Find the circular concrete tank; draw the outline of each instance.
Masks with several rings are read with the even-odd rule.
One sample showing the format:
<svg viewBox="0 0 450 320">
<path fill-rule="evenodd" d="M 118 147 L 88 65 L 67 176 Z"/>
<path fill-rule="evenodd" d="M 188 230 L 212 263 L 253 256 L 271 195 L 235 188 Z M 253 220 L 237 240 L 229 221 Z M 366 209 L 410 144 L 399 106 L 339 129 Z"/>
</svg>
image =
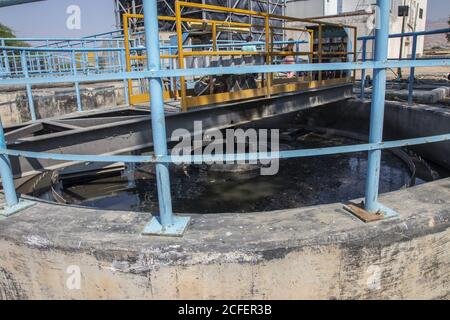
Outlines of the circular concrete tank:
<svg viewBox="0 0 450 320">
<path fill-rule="evenodd" d="M 270 212 L 206 215 L 192 215 L 192 223 L 183 238 L 143 237 L 141 231 L 150 218 L 148 214 L 135 212 L 98 210 L 40 202 L 23 212 L 0 221 L 0 298 L 7 299 L 65 298 L 186 299 L 303 299 L 433 298 L 448 300 L 450 284 L 450 179 L 444 179 L 383 195 L 379 201 L 400 213 L 398 218 L 366 224 L 344 210 L 341 203 Z M 405 134 L 417 136 L 425 132 L 429 135 L 450 132 L 450 113 L 445 109 L 417 106 L 413 109 L 400 104 L 387 104 L 387 114 L 392 113 L 387 125 L 391 138 L 401 138 Z M 448 165 L 449 142 L 419 147 L 416 151 L 443 166 Z M 364 122 L 361 117 L 367 112 L 367 105 L 351 100 L 347 105 L 331 106 L 328 110 L 345 114 L 348 121 Z M 433 126 L 419 127 L 414 121 L 433 121 Z M 325 127 L 327 118 L 322 116 Z M 326 112 L 324 108 L 315 112 Z"/>
</svg>

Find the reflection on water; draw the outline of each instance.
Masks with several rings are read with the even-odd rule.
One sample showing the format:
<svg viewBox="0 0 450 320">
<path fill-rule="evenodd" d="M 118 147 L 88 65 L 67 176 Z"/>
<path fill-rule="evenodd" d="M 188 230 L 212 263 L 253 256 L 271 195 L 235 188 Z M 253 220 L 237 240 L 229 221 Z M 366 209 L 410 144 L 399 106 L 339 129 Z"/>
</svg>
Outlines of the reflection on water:
<svg viewBox="0 0 450 320">
<path fill-rule="evenodd" d="M 208 171 L 201 166 L 171 166 L 172 195 L 174 211 L 178 213 L 208 213 L 268 211 L 344 201 L 364 196 L 364 188 L 367 163 L 367 153 L 361 153 L 281 160 L 279 173 L 274 176 L 260 176 L 258 171 L 239 173 Z M 155 175 L 153 173 L 153 166 L 143 165 L 134 169 L 134 182 L 128 169 L 121 175 L 111 176 L 64 187 L 61 194 L 71 203 L 86 206 L 107 209 L 128 210 L 148 212 L 158 212 Z M 389 152 L 383 152 L 380 185 L 380 193 L 397 190 L 410 182 L 410 174 L 405 164 Z M 281 149 L 315 148 L 356 143 L 345 138 L 309 133 L 294 137 L 289 141 L 281 141 L 286 144 Z"/>
</svg>

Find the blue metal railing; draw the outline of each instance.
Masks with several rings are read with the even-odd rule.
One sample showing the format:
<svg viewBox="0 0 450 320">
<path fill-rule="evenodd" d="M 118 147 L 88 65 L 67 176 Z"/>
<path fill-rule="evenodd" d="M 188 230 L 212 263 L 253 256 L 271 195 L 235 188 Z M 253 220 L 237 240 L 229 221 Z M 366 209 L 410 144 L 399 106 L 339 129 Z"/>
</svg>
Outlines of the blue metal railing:
<svg viewBox="0 0 450 320">
<path fill-rule="evenodd" d="M 44 41 L 49 42 L 47 46 L 30 47 L 0 46 L 0 78 L 29 78 L 50 75 L 54 76 L 83 75 L 110 73 L 119 73 L 126 70 L 125 50 L 122 39 L 117 42 L 115 46 L 103 47 L 99 46 L 89 47 L 83 42 L 81 47 L 75 47 L 71 45 L 52 47 L 50 41 L 57 39 L 67 41 L 86 41 L 85 38 L 20 38 L 16 41 Z M 234 41 L 230 43 L 217 44 L 219 48 L 234 50 L 246 45 L 255 45 L 262 53 L 265 49 L 265 42 L 250 42 Z M 31 86 L 27 83 L 26 88 L 27 96 L 31 117 L 33 121 L 37 120 L 33 103 L 33 94 Z M 177 46 L 160 43 L 160 54 L 172 56 L 177 53 Z M 83 110 L 80 94 L 79 82 L 75 81 L 76 104 L 79 111 Z M 173 69 L 175 65 L 173 58 L 161 58 L 163 69 Z M 132 56 L 139 56 L 146 52 L 146 47 L 139 47 L 135 44 L 130 49 Z M 212 50 L 212 44 L 200 44 L 196 45 L 186 45 L 185 49 L 207 49 Z M 296 40 L 292 41 L 275 41 L 274 45 L 283 45 L 292 43 L 296 45 L 304 43 L 306 41 Z M 125 104 L 129 104 L 128 93 L 128 83 L 124 81 L 124 90 Z M 145 65 L 132 65 L 133 71 L 138 71 Z M 140 91 L 145 92 L 149 89 L 139 87 Z M 1 43 L 5 44 L 6 38 L 0 38 Z M 111 41 L 107 37 L 106 41 Z"/>
<path fill-rule="evenodd" d="M 378 202 L 381 150 L 421 144 L 450 141 L 450 133 L 435 136 L 386 142 L 382 140 L 386 75 L 386 68 L 408 67 L 450 66 L 450 59 L 408 60 L 391 61 L 387 60 L 390 0 L 377 0 L 381 15 L 380 28 L 376 31 L 374 61 L 285 65 L 274 65 L 189 69 L 162 70 L 159 57 L 160 49 L 157 31 L 156 0 L 144 0 L 144 21 L 147 34 L 146 47 L 149 57 L 146 71 L 84 75 L 75 74 L 58 77 L 52 75 L 24 78 L 0 79 L 0 85 L 28 85 L 41 83 L 78 82 L 146 78 L 150 79 L 152 122 L 155 155 L 151 157 L 147 156 L 110 156 L 53 154 L 11 150 L 7 150 L 3 130 L 0 124 L 0 167 L 7 211 L 12 212 L 21 208 L 21 204 L 16 194 L 8 156 L 69 161 L 112 162 L 122 162 L 131 163 L 150 162 L 156 164 L 159 206 L 159 217 L 153 217 L 144 230 L 144 234 L 181 235 L 189 223 L 189 218 L 176 216 L 172 212 L 168 163 L 190 163 L 208 161 L 239 161 L 262 160 L 285 158 L 296 158 L 365 151 L 369 152 L 369 159 L 365 193 L 365 209 L 371 213 L 382 213 L 388 218 L 397 214 Z M 162 78 L 199 75 L 265 73 L 293 71 L 300 72 L 332 70 L 362 70 L 374 68 L 374 87 L 372 101 L 370 124 L 370 143 L 364 144 L 305 150 L 294 150 L 277 152 L 204 156 L 168 156 L 163 103 Z"/>
<path fill-rule="evenodd" d="M 450 33 L 450 28 L 443 28 L 445 29 L 427 30 L 428 31 L 411 32 L 400 34 L 393 34 L 389 35 L 389 38 L 398 38 L 411 37 L 413 38 L 411 52 L 411 60 L 417 60 L 417 51 L 418 37 L 423 36 L 439 34 L 445 34 Z M 409 74 L 408 85 L 408 104 L 413 105 L 414 82 L 415 78 L 415 67 L 411 65 Z M 369 61 L 371 60 L 367 58 L 367 42 L 375 40 L 375 36 L 365 36 L 363 37 L 359 37 L 358 40 L 362 41 L 361 60 L 362 62 Z M 365 98 L 365 94 L 366 78 L 365 69 L 363 69 L 361 75 L 360 93 L 360 97 L 363 101 Z"/>
<path fill-rule="evenodd" d="M 5 46 L 5 38 L 0 38 L 0 68 L 2 77 L 13 77 L 23 75 L 19 52 L 25 51 L 28 65 L 28 71 L 31 76 L 45 74 L 49 73 L 57 75 L 72 72 L 73 59 L 70 53 L 73 51 L 80 55 L 76 62 L 92 72 L 102 72 L 110 70 L 112 72 L 123 69 L 123 61 L 117 58 L 125 49 L 123 45 L 123 39 L 117 41 L 116 45 L 101 46 L 97 44 L 90 48 L 86 43 L 81 43 L 81 48 L 74 45 L 52 47 L 51 44 L 45 46 L 29 47 Z M 234 42 L 230 43 L 217 44 L 217 48 L 222 48 L 234 50 L 242 47 L 246 45 L 254 45 L 258 47 L 260 51 L 265 51 L 265 42 Z M 177 45 L 161 45 L 161 55 L 177 53 Z M 198 45 L 189 45 L 183 46 L 187 49 L 208 49 L 212 50 L 212 44 L 200 44 Z M 305 43 L 305 41 L 276 41 L 273 45 L 282 45 L 290 43 L 298 44 Z M 145 47 L 135 44 L 129 49 L 133 52 L 147 51 Z M 20 40 L 49 41 L 45 38 L 23 38 L 15 40 Z M 93 64 L 90 60 L 88 54 L 92 54 Z"/>
</svg>

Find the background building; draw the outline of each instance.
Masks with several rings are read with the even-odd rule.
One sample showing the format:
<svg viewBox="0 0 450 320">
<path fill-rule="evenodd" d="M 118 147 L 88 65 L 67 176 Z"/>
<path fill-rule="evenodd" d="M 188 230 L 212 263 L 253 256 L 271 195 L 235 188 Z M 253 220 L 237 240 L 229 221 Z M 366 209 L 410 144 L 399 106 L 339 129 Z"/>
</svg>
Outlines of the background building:
<svg viewBox="0 0 450 320">
<path fill-rule="evenodd" d="M 370 27 L 370 20 L 375 10 L 376 0 L 288 0 L 286 6 L 286 10 L 290 16 L 305 18 L 312 18 L 323 19 L 329 22 L 340 22 L 357 26 L 359 36 L 374 35 L 374 29 Z M 404 32 L 421 31 L 425 30 L 426 26 L 427 6 L 428 0 L 392 0 L 391 5 L 390 30 L 390 34 L 401 33 L 404 25 Z M 399 58 L 402 50 L 402 57 L 405 58 L 411 54 L 412 46 L 412 37 L 405 37 L 403 43 L 400 38 L 391 39 L 389 45 L 389 58 Z M 409 6 L 408 15 L 403 23 L 404 18 L 399 16 L 399 6 Z M 418 55 L 422 55 L 424 47 L 424 37 L 419 37 L 418 42 L 417 51 Z M 369 45 L 369 55 L 372 51 Z"/>
</svg>

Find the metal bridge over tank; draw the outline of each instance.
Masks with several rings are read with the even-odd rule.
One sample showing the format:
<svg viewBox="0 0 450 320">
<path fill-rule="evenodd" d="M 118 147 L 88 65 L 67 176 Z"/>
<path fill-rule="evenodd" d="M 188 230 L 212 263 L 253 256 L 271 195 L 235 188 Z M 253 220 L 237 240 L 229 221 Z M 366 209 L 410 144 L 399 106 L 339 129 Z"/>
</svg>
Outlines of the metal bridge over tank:
<svg viewBox="0 0 450 320">
<path fill-rule="evenodd" d="M 143 25 L 144 15 L 124 13 L 122 19 L 124 29 L 83 38 L 41 38 L 1 39 L 1 64 L 2 77 L 16 83 L 26 82 L 28 101 L 32 122 L 5 127 L 6 144 L 12 149 L 44 152 L 113 154 L 136 152 L 152 147 L 152 130 L 148 125 L 151 111 L 146 106 L 150 100 L 148 79 L 139 77 L 148 68 L 145 32 L 133 30 L 133 23 Z M 357 28 L 248 10 L 176 1 L 173 16 L 158 16 L 158 22 L 170 21 L 175 25 L 175 32 L 168 38 L 159 37 L 162 69 L 174 71 L 181 69 L 235 67 L 250 67 L 274 64 L 279 65 L 297 63 L 309 64 L 333 61 L 338 62 L 355 61 Z M 218 73 L 209 75 L 167 76 L 162 78 L 168 137 L 177 127 L 191 130 L 194 119 L 203 121 L 205 129 L 230 127 L 264 118 L 323 105 L 351 97 L 354 77 L 350 71 L 312 71 L 308 72 L 279 72 L 232 75 Z M 80 81 L 73 81 L 79 114 L 43 119 L 35 109 L 32 84 L 45 76 L 51 83 L 63 83 L 68 76 L 80 77 L 85 81 L 101 78 L 106 79 L 112 75 L 124 83 L 124 96 L 128 106 L 101 111 L 83 112 L 83 103 L 80 93 Z M 12 163 L 14 177 L 24 179 L 41 170 L 65 166 L 67 162 L 39 159 L 31 162 L 24 158 L 13 158 Z M 195 9 L 222 14 L 236 14 L 247 17 L 248 23 L 237 22 L 232 19 L 221 21 L 210 19 L 200 19 L 184 14 L 183 8 Z M 253 34 L 256 27 L 265 33 L 263 41 L 243 41 L 248 34 Z M 18 47 L 13 45 L 18 41 L 31 43 L 34 47 Z M 274 40 L 280 32 L 284 35 L 289 34 L 289 41 Z M 137 74 L 134 78 L 123 79 L 120 75 L 125 72 Z M 221 33 L 231 34 L 231 41 L 221 39 Z"/>
<path fill-rule="evenodd" d="M 162 68 L 172 70 L 179 69 L 254 66 L 259 65 L 356 61 L 357 31 L 355 27 L 276 15 L 262 12 L 185 2 L 174 2 L 174 16 L 158 16 L 159 23 L 168 21 L 174 23 L 176 31 L 160 38 L 160 53 Z M 5 78 L 30 78 L 27 88 L 28 102 L 32 121 L 39 118 L 35 110 L 31 84 L 34 77 L 45 75 L 61 77 L 59 82 L 64 82 L 64 76 L 72 76 L 144 71 L 148 68 L 144 32 L 132 30 L 132 24 L 144 20 L 144 15 L 124 13 L 122 19 L 124 29 L 79 39 L 34 39 L 26 38 L 14 40 L 32 43 L 34 47 L 21 47 L 13 46 L 15 42 L 7 39 L 2 39 L 0 73 Z M 252 73 L 244 75 L 232 75 L 216 74 L 208 76 L 163 77 L 164 96 L 166 104 L 184 111 L 206 106 L 219 105 L 258 98 L 268 98 L 294 92 L 302 92 L 328 87 L 344 86 L 353 82 L 355 76 L 348 71 L 324 71 L 320 72 L 298 72 Z M 148 79 L 137 78 L 124 80 L 124 94 L 127 104 L 136 105 L 150 101 Z M 193 18 L 184 14 L 184 8 L 201 10 L 218 14 L 237 14 L 248 18 L 249 22 Z M 248 41 L 243 40 L 253 33 L 256 27 L 263 31 L 264 39 Z M 84 110 L 80 96 L 80 82 L 74 82 L 78 111 Z M 287 40 L 277 40 L 277 35 L 281 32 Z M 231 40 L 222 39 L 221 34 L 230 34 Z"/>
</svg>

